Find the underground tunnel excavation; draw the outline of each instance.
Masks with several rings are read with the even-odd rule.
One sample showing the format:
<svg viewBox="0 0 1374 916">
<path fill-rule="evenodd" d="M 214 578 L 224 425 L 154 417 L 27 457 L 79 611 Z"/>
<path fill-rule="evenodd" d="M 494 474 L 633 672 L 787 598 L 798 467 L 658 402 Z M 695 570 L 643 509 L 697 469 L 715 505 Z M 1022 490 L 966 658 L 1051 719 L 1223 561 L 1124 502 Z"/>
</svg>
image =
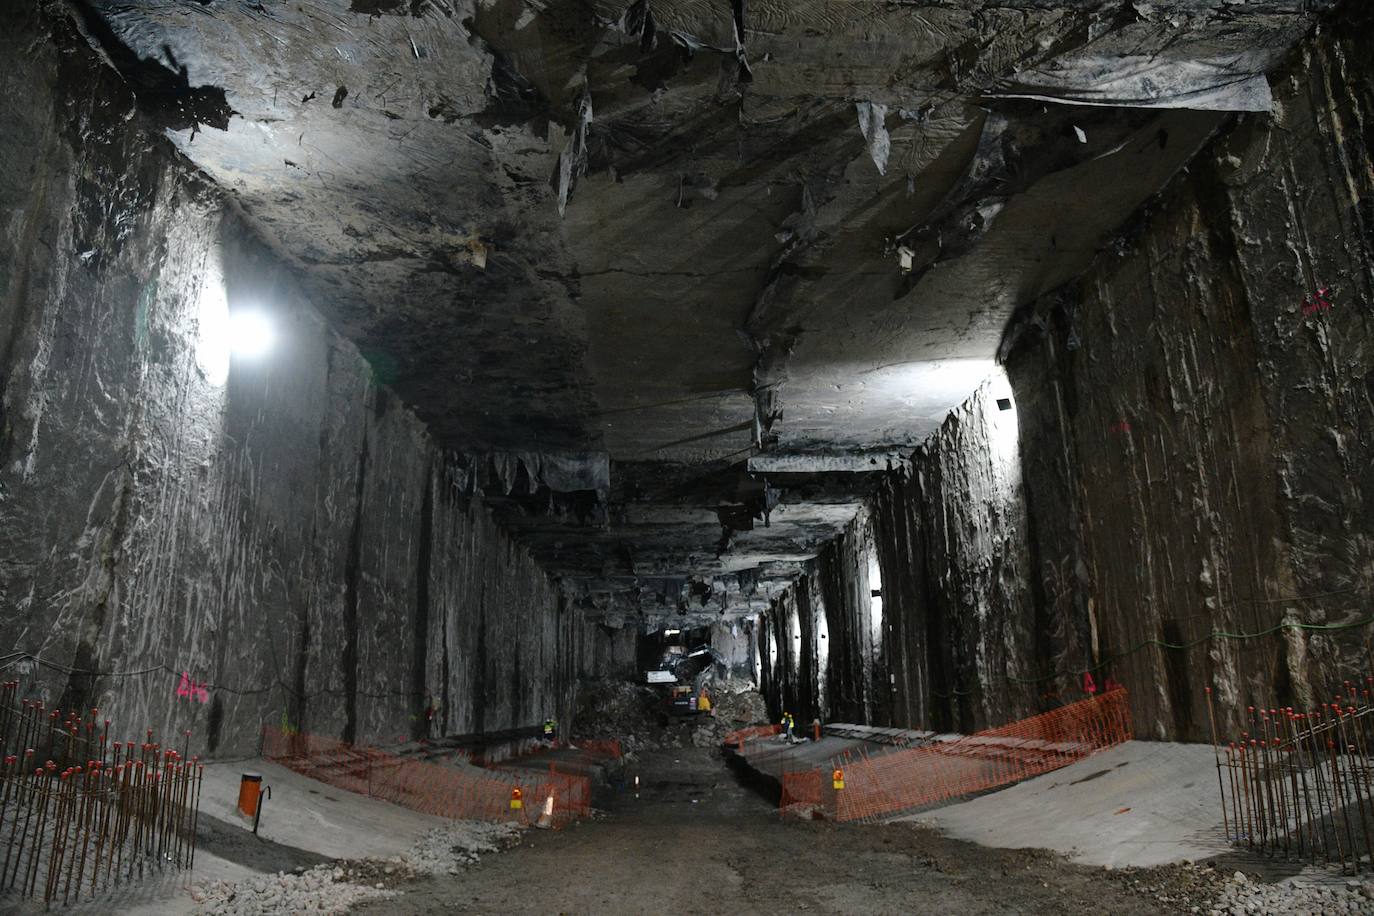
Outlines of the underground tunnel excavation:
<svg viewBox="0 0 1374 916">
<path fill-rule="evenodd" d="M 1325 913 L 1374 911 L 1374 7 L 1350 0 L 9 0 L 0 31 L 0 791 L 0 913 Z"/>
</svg>

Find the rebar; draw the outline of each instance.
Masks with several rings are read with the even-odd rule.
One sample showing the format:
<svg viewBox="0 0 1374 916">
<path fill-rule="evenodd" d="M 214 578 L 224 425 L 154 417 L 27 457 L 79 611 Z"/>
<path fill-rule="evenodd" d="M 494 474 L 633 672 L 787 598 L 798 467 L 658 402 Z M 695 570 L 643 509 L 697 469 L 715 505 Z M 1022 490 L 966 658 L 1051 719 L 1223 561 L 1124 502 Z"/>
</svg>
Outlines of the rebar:
<svg viewBox="0 0 1374 916">
<path fill-rule="evenodd" d="M 5 846 L 0 861 L 0 895 L 43 899 L 46 905 L 74 903 L 163 868 L 190 869 L 194 861 L 203 769 L 197 759 L 155 742 L 151 728 L 142 747 L 110 740 L 110 720 L 100 721 L 98 708 L 82 713 L 45 708 L 42 702 L 18 697 L 18 681 L 0 682 L 0 842 Z M 189 752 L 189 733 L 183 733 L 184 747 Z"/>
<path fill-rule="evenodd" d="M 1218 776 L 1222 823 L 1228 844 L 1243 845 L 1269 857 L 1318 863 L 1339 864 L 1348 874 L 1374 869 L 1374 728 L 1374 676 L 1363 681 L 1345 681 L 1333 699 L 1303 713 L 1288 707 L 1245 706 L 1238 716 L 1248 730 L 1232 741 L 1219 734 L 1212 689 L 1205 690 Z"/>
</svg>

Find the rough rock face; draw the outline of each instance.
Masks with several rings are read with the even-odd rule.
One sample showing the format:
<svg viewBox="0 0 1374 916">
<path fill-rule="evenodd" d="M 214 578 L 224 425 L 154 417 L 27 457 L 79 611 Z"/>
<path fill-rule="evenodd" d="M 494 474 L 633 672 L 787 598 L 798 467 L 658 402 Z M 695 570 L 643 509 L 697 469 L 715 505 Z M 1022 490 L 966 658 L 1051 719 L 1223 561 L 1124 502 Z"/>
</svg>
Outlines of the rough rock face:
<svg viewBox="0 0 1374 916">
<path fill-rule="evenodd" d="M 972 729 L 1084 696 L 1112 679 L 1131 689 L 1138 735 L 1199 740 L 1209 736 L 1202 686 L 1215 685 L 1220 712 L 1251 704 L 1308 706 L 1368 667 L 1371 518 L 1367 505 L 1374 474 L 1374 358 L 1368 312 L 1374 301 L 1374 70 L 1360 47 L 1372 26 L 1367 9 L 1351 9 L 1318 31 L 1271 80 L 1275 113 L 1242 115 L 1096 260 L 1088 274 L 1022 311 L 1002 347 L 1015 410 L 999 411 L 992 389 L 981 390 L 914 455 L 911 470 L 893 474 L 880 488 L 870 510 L 883 580 L 883 639 L 867 663 L 889 668 L 894 723 Z M 809 700 L 822 681 L 805 651 L 772 677 L 770 697 Z M 774 611 L 783 618 L 813 600 L 817 576 L 839 589 L 847 577 L 819 572 L 797 584 Z M 832 549 L 858 558 L 867 547 L 848 531 Z M 1010 443 L 998 426 L 1017 429 Z"/>
<path fill-rule="evenodd" d="M 26 695 L 66 709 L 97 707 L 131 736 L 146 724 L 164 735 L 193 730 L 192 751 L 243 752 L 255 747 L 259 726 L 283 724 L 360 741 L 417 733 L 427 702 L 441 705 L 436 731 L 471 732 L 531 724 L 550 708 L 568 711 L 580 631 L 548 578 L 456 484 L 456 460 L 435 446 L 418 420 L 381 387 L 356 349 L 329 330 L 307 299 L 222 198 L 164 144 L 144 134 L 127 90 L 60 18 L 41 19 L 31 10 L 10 20 L 0 43 L 19 76 L 3 85 L 0 198 L 17 203 L 0 226 L 0 646 L 41 658 L 17 664 Z M 277 335 L 271 360 L 230 359 L 224 342 L 226 303 L 253 301 L 271 314 Z"/>
<path fill-rule="evenodd" d="M 1138 229 L 1077 285 L 1035 307 L 1011 341 L 1008 362 L 1028 436 L 1023 440 L 1039 588 L 1055 602 L 1050 617 L 1076 621 L 1077 639 L 1062 646 L 1066 661 L 1094 659 L 1134 692 L 1139 732 L 1202 738 L 1208 728 L 1201 686 L 1214 683 L 1223 707 L 1281 703 L 1304 707 L 1328 697 L 1344 678 L 1368 673 L 1367 627 L 1371 604 L 1370 495 L 1374 486 L 1374 412 L 1369 383 L 1374 364 L 1368 315 L 1374 296 L 1374 70 L 1362 49 L 1372 24 L 1366 8 L 1318 33 L 1272 81 L 1278 106 L 1274 117 L 1243 117 L 1142 217 Z M 1285 623 L 1316 625 L 1253 639 L 1208 638 L 1214 631 L 1261 634 Z M 1181 651 L 1151 645 L 1115 661 L 1112 657 L 1149 640 L 1192 647 Z"/>
<path fill-rule="evenodd" d="M 874 499 L 875 544 L 883 576 L 882 600 L 886 625 L 883 652 L 890 670 L 894 724 L 972 731 L 1019 717 L 1027 710 L 1023 690 L 1011 679 L 1026 675 L 1044 622 L 1036 619 L 1027 577 L 1026 513 L 1018 457 L 1018 410 L 998 409 L 999 390 L 985 383 L 913 457 L 911 472 L 891 476 Z"/>
<path fill-rule="evenodd" d="M 828 721 L 878 721 L 886 718 L 887 693 L 881 659 L 883 641 L 882 618 L 868 599 L 873 585 L 867 560 L 873 534 L 866 512 L 854 520 L 833 543 L 829 544 L 796 585 L 780 597 L 758 627 L 761 687 L 774 715 L 788 709 L 803 725 L 816 715 Z"/>
</svg>

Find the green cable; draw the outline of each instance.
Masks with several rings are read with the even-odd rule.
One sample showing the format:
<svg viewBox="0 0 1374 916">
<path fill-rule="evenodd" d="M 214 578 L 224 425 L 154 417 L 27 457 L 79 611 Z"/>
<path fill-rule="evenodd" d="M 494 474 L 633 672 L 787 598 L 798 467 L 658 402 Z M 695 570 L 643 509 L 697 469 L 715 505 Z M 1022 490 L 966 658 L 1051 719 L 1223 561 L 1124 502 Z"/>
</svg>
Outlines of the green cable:
<svg viewBox="0 0 1374 916">
<path fill-rule="evenodd" d="M 1336 631 L 1367 626 L 1374 622 L 1374 615 L 1360 621 L 1343 624 L 1319 624 L 1286 622 L 1257 633 L 1232 633 L 1216 630 L 1189 642 L 1176 644 L 1156 639 L 1148 639 L 1125 651 L 1109 657 L 1093 666 L 1082 669 L 1082 673 L 1090 673 L 1098 671 L 1115 661 L 1119 660 L 1150 646 L 1174 650 L 1186 650 L 1216 638 L 1239 640 L 1258 639 L 1284 631 L 1299 630 Z M 1058 673 L 1036 678 L 1020 678 L 1008 675 L 1006 680 L 1022 684 L 1036 684 L 1064 676 L 1072 676 L 1080 672 L 1076 671 L 1069 674 Z"/>
</svg>

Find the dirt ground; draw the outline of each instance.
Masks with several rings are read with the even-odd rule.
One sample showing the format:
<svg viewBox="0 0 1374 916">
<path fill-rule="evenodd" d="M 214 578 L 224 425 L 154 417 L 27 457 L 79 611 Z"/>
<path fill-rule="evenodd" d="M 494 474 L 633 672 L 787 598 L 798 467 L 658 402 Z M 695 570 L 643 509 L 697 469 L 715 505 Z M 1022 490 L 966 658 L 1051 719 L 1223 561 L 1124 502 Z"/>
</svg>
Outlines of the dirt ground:
<svg viewBox="0 0 1374 916">
<path fill-rule="evenodd" d="M 556 832 L 529 831 L 519 847 L 488 857 L 457 876 L 420 879 L 400 886 L 405 895 L 360 906 L 355 912 L 370 914 L 475 913 L 640 914 L 653 911 L 677 913 L 1017 913 L 1072 914 L 1189 912 L 1194 905 L 1205 905 L 1214 881 L 1212 871 L 1178 867 L 1122 872 L 1069 864 L 1056 854 L 1037 850 L 998 850 L 941 837 L 929 829 L 909 824 L 869 826 L 783 820 L 762 794 L 742 784 L 715 749 L 685 748 L 645 754 L 627 770 L 627 788 L 599 800 L 607 816 Z M 637 798 L 633 778 L 637 772 L 641 781 Z"/>
</svg>

